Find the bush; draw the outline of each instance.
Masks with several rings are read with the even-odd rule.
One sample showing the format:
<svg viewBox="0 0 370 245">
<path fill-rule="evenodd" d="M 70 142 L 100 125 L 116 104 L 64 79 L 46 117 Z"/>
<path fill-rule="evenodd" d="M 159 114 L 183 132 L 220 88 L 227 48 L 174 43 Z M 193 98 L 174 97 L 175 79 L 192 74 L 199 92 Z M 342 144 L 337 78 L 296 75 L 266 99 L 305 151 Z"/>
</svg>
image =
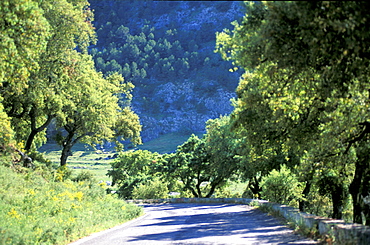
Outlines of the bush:
<svg viewBox="0 0 370 245">
<path fill-rule="evenodd" d="M 71 178 L 72 172 L 71 168 L 70 170 L 65 164 L 64 166 L 60 166 L 56 171 L 54 180 L 58 182 L 62 182 L 66 180 Z"/>
<path fill-rule="evenodd" d="M 53 182 L 53 175 L 49 173 L 50 179 L 45 178 L 46 174 L 41 175 L 38 171 L 28 170 L 18 174 L 8 167 L 0 166 L 0 218 L 1 222 L 0 235 L 0 244 L 65 244 L 95 232 L 113 227 L 142 214 L 142 209 L 135 205 L 131 205 L 110 195 L 105 195 L 105 189 L 97 183 L 93 184 L 84 181 L 76 182 L 69 180 L 58 182 Z"/>
<path fill-rule="evenodd" d="M 107 176 L 112 177 L 112 185 L 118 187 L 117 194 L 122 198 L 129 199 L 133 198 L 132 193 L 135 187 L 137 187 L 141 184 L 147 183 L 153 180 L 157 174 L 157 170 L 161 165 L 163 161 L 161 154 L 151 152 L 146 150 L 138 150 L 136 151 L 132 151 L 124 152 L 120 153 L 118 158 L 113 162 L 111 164 L 113 170 L 108 170 Z"/>
<path fill-rule="evenodd" d="M 38 161 L 37 162 L 45 164 L 47 166 L 51 166 L 51 162 L 50 160 L 46 158 L 44 154 L 37 151 L 33 151 L 27 155 L 34 161 Z"/>
<path fill-rule="evenodd" d="M 71 178 L 72 181 L 77 182 L 85 181 L 88 182 L 93 182 L 97 180 L 95 179 L 93 174 L 90 171 L 84 170 L 82 171 L 75 177 Z"/>
<path fill-rule="evenodd" d="M 298 200 L 303 197 L 301 194 L 303 189 L 298 180 L 295 174 L 290 171 L 285 165 L 282 165 L 280 171 L 274 170 L 270 172 L 270 174 L 262 178 L 261 185 L 262 188 L 261 197 L 272 202 L 294 206 L 298 206 Z"/>
<path fill-rule="evenodd" d="M 169 191 L 167 187 L 167 184 L 160 181 L 160 180 L 156 179 L 156 180 L 151 181 L 144 184 L 143 183 L 138 186 L 135 187 L 132 193 L 132 197 L 135 199 L 157 199 L 168 198 L 168 195 Z"/>
</svg>

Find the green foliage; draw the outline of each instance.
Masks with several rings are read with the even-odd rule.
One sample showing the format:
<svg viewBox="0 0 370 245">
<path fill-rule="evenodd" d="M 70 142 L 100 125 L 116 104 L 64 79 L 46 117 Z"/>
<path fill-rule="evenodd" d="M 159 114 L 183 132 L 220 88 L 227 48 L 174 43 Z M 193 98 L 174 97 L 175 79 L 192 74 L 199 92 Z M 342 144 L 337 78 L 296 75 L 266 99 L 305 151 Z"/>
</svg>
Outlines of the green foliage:
<svg viewBox="0 0 370 245">
<path fill-rule="evenodd" d="M 42 153 L 37 151 L 33 151 L 28 154 L 28 155 L 32 160 L 33 161 L 37 161 L 39 163 L 45 164 L 47 166 L 51 166 L 51 162 L 50 159 L 49 159 Z"/>
<path fill-rule="evenodd" d="M 0 104 L 0 128 L 2 129 L 0 132 L 0 151 L 2 147 L 3 148 L 5 148 L 7 146 L 12 142 L 13 138 L 14 132 L 11 127 L 10 119 L 7 115 L 3 110 L 3 106 L 4 105 Z M 1 100 L 1 96 L 0 98 Z"/>
<path fill-rule="evenodd" d="M 72 170 L 67 167 L 66 165 L 62 165 L 57 168 L 55 175 L 55 179 L 54 181 L 58 182 L 62 182 L 70 178 L 72 174 Z"/>
<path fill-rule="evenodd" d="M 158 179 L 155 179 L 145 183 L 141 183 L 140 185 L 134 187 L 132 194 L 132 198 L 135 199 L 157 199 L 168 198 L 168 195 L 169 191 L 167 187 L 167 184 L 162 181 Z"/>
<path fill-rule="evenodd" d="M 18 95 L 26 85 L 31 72 L 36 71 L 39 67 L 37 63 L 41 53 L 45 49 L 47 40 L 49 37 L 50 26 L 43 15 L 43 11 L 39 6 L 37 1 L 19 0 L 5 0 L 0 3 L 0 34 L 2 38 L 0 45 L 0 86 L 2 86 L 2 94 L 4 98 L 13 95 Z"/>
<path fill-rule="evenodd" d="M 212 165 L 212 171 L 221 178 L 226 180 L 232 177 L 237 177 L 240 166 L 240 155 L 238 155 L 239 151 L 240 143 L 236 136 L 230 129 L 230 116 L 221 116 L 215 119 L 211 119 L 206 122 L 206 128 L 207 132 L 204 137 L 206 144 L 206 148 L 208 153 L 210 157 L 210 161 Z"/>
<path fill-rule="evenodd" d="M 134 144 L 141 143 L 140 136 L 141 127 L 138 116 L 133 112 L 129 106 L 122 108 L 119 105 L 118 93 L 123 93 L 126 97 L 125 101 L 129 103 L 131 99 L 131 91 L 134 86 L 130 83 L 123 83 L 123 77 L 115 73 L 105 78 L 101 73 L 96 72 L 91 57 L 87 55 L 80 55 L 76 53 L 75 60 L 82 59 L 82 62 L 76 64 L 75 71 L 79 82 L 72 87 L 68 89 L 68 100 L 63 107 L 65 110 L 63 117 L 57 117 L 57 122 L 58 126 L 63 127 L 67 133 L 59 143 L 63 146 L 61 165 L 65 164 L 73 145 L 80 141 L 92 145 L 96 143 L 102 143 L 103 140 L 111 141 L 116 140 L 120 137 L 131 140 Z"/>
<path fill-rule="evenodd" d="M 233 145 L 233 140 L 225 136 L 228 118 L 222 118 L 208 121 L 207 134 L 201 139 L 192 134 L 186 142 L 179 146 L 175 153 L 166 155 L 167 161 L 160 172 L 166 173 L 165 178 L 172 180 L 177 180 L 181 181 L 184 189 L 190 191 L 194 197 L 210 197 L 216 189 L 222 187 L 230 177 L 234 175 L 237 168 L 232 149 Z"/>
<path fill-rule="evenodd" d="M 43 11 L 38 5 L 37 1 L 28 1 L 19 0 L 15 1 L 2 1 L 0 4 L 0 34 L 2 38 L 0 46 L 0 85 L 1 89 L 0 96 L 0 122 L 1 126 L 0 139 L 0 144 L 6 147 L 9 143 L 14 144 L 11 140 L 21 132 L 14 130 L 14 123 L 11 119 L 14 113 L 18 115 L 24 111 L 23 107 L 27 106 L 23 99 L 28 96 L 25 92 L 29 85 L 28 79 L 40 68 L 38 61 L 46 47 L 47 40 L 50 34 L 50 26 L 43 15 Z M 4 111 L 8 115 L 3 115 Z"/>
<path fill-rule="evenodd" d="M 300 171 L 308 170 L 308 174 L 303 179 L 306 185 L 303 195 L 308 196 L 312 188 L 321 188 L 321 194 L 335 191 L 340 198 L 331 200 L 335 218 L 341 217 L 346 196 L 345 191 L 348 187 L 353 199 L 354 222 L 363 223 L 362 216 L 369 224 L 370 218 L 368 206 L 362 197 L 368 196 L 368 191 L 369 165 L 364 156 L 369 154 L 368 113 L 369 99 L 367 78 L 369 74 L 367 53 L 368 31 L 368 15 L 365 10 L 368 6 L 367 2 L 288 2 L 246 2 L 247 11 L 241 23 L 234 22 L 234 30 L 218 33 L 216 49 L 226 60 L 233 60 L 235 66 L 240 66 L 247 71 L 242 77 L 237 92 L 238 98 L 235 102 L 235 109 L 232 115 L 234 129 L 247 138 L 246 142 L 250 147 L 249 156 L 264 163 L 274 164 L 268 160 L 278 157 L 278 161 L 274 161 L 277 166 L 282 164 L 299 166 Z M 314 172 L 314 168 L 319 168 L 322 172 Z M 334 172 L 335 176 L 327 176 L 329 172 Z M 335 185 L 328 189 L 328 182 Z"/>
<path fill-rule="evenodd" d="M 84 170 L 79 173 L 75 177 L 71 178 L 72 181 L 77 182 L 88 182 L 93 183 L 91 182 L 96 182 L 96 180 L 93 173 L 90 171 Z"/>
<path fill-rule="evenodd" d="M 138 207 L 134 205 L 130 205 L 110 195 L 105 195 L 105 189 L 100 186 L 96 183 L 91 184 L 83 181 L 77 182 L 73 182 L 69 180 L 62 182 L 53 182 L 51 178 L 45 178 L 48 174 L 41 174 L 43 170 L 33 171 L 26 169 L 27 174 L 20 174 L 14 172 L 9 168 L 0 165 L 0 196 L 1 200 L 0 207 L 1 232 L 0 239 L 1 244 L 65 244 L 76 240 L 89 234 L 109 228 L 141 215 L 142 210 Z"/>
<path fill-rule="evenodd" d="M 29 40 L 39 40 L 38 47 L 28 47 L 26 42 L 23 47 L 22 43 L 16 42 L 22 52 L 19 52 L 20 56 L 33 61 L 33 64 L 25 64 L 24 67 L 29 67 L 29 74 L 20 91 L 9 82 L 5 82 L 5 88 L 2 92 L 2 96 L 4 100 L 3 104 L 7 113 L 12 119 L 12 123 L 17 141 L 24 143 L 26 151 L 45 142 L 45 130 L 51 120 L 57 116 L 61 116 L 62 105 L 66 99 L 60 91 L 64 90 L 68 85 L 76 80 L 73 74 L 73 58 L 69 53 L 77 47 L 81 52 L 86 52 L 87 46 L 95 39 L 93 28 L 89 20 L 91 11 L 87 9 L 85 1 L 75 1 L 73 2 L 63 1 L 53 4 L 47 1 L 45 1 L 40 4 L 35 3 L 34 7 L 32 2 L 14 3 L 9 5 L 9 9 L 15 11 L 14 15 L 8 15 L 16 18 L 17 10 L 33 6 L 34 9 L 29 12 L 35 13 L 35 17 L 30 16 L 30 20 L 37 20 L 33 24 L 21 21 L 18 25 L 20 30 L 30 30 L 29 25 L 40 31 L 34 30 L 40 37 L 32 38 L 24 33 L 19 33 L 20 36 L 24 36 Z M 16 57 L 12 54 L 6 57 L 10 62 L 15 62 Z M 12 80 L 10 72 L 5 79 L 5 81 Z M 6 26 L 5 31 L 10 31 L 11 27 L 7 25 L 2 26 Z M 39 18 L 39 13 L 42 17 L 43 23 Z M 69 21 L 65 21 L 66 16 Z"/>
<path fill-rule="evenodd" d="M 104 140 L 111 140 L 120 137 L 131 140 L 135 143 L 140 143 L 140 133 L 141 127 L 137 115 L 129 108 L 133 86 L 130 82 L 123 83 L 123 77 L 114 73 L 105 77 L 95 69 L 93 60 L 87 53 L 87 47 L 96 42 L 96 35 L 92 25 L 93 15 L 88 2 L 83 0 L 71 1 L 63 0 L 55 3 L 48 1 L 16 1 L 3 1 L 0 6 L 0 14 L 3 24 L 0 29 L 3 39 L 0 48 L 2 52 L 0 81 L 1 91 L 0 122 L 2 129 L 0 135 L 0 145 L 13 144 L 13 137 L 26 152 L 31 152 L 46 142 L 45 133 L 47 127 L 55 118 L 57 127 L 64 129 L 68 134 L 60 139 L 61 144 L 64 148 L 61 159 L 61 165 L 65 164 L 72 147 L 77 141 L 81 140 L 89 144 L 100 143 Z M 119 100 L 125 106 L 119 107 Z"/>
<path fill-rule="evenodd" d="M 189 138 L 186 142 L 179 146 L 175 153 L 167 155 L 167 161 L 162 172 L 166 172 L 169 174 L 165 176 L 170 179 L 179 179 L 182 183 L 185 189 L 191 191 L 195 197 L 203 197 L 203 194 L 201 190 L 201 185 L 202 183 L 210 180 L 211 176 L 209 173 L 210 169 L 208 159 L 208 155 L 205 149 L 205 142 L 193 134 Z"/>
<path fill-rule="evenodd" d="M 214 197 L 217 198 L 242 198 L 242 194 L 239 192 L 234 192 L 229 188 L 228 187 L 230 186 L 224 186 L 221 188 L 216 189 L 215 194 L 214 192 Z"/>
<path fill-rule="evenodd" d="M 107 171 L 109 172 L 106 174 L 112 178 L 112 185 L 117 185 L 118 189 L 117 193 L 120 197 L 130 199 L 128 198 L 132 198 L 132 194 L 135 187 L 143 183 L 146 183 L 154 179 L 157 174 L 159 167 L 164 161 L 161 155 L 157 153 L 153 153 L 149 151 L 145 150 L 138 150 L 136 151 L 121 152 L 116 160 L 112 164 L 111 162 L 112 170 Z"/>
<path fill-rule="evenodd" d="M 112 177 L 113 185 L 118 185 L 118 193 L 120 197 L 127 198 L 158 195 L 154 193 L 159 191 L 160 195 L 164 193 L 167 195 L 168 190 L 181 192 L 181 196 L 188 196 L 190 192 L 194 197 L 210 197 L 216 189 L 221 187 L 226 184 L 227 180 L 236 175 L 237 163 L 233 155 L 232 150 L 235 145 L 233 140 L 228 137 L 227 129 L 228 117 L 221 118 L 210 121 L 207 131 L 211 134 L 202 139 L 192 134 L 186 142 L 179 146 L 176 153 L 162 155 L 145 150 L 141 150 L 125 152 L 120 153 L 119 157 L 112 163 L 112 170 L 108 170 L 108 176 Z M 155 183 L 159 187 L 153 189 L 154 192 L 148 192 L 153 187 Z M 162 180 L 162 185 L 161 183 L 158 178 Z"/>
<path fill-rule="evenodd" d="M 297 207 L 299 199 L 301 199 L 302 187 L 294 173 L 284 165 L 282 165 L 280 171 L 272 170 L 267 176 L 263 177 L 261 182 L 262 190 L 261 195 L 262 199 L 269 200 L 269 201 L 288 205 Z"/>
</svg>

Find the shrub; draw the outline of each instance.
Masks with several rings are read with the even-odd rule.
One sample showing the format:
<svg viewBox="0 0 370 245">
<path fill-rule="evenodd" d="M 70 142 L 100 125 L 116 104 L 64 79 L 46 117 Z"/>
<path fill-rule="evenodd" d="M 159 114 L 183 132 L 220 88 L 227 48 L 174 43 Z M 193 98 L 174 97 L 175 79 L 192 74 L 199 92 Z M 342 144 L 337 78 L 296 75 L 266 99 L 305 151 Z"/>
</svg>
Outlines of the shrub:
<svg viewBox="0 0 370 245">
<path fill-rule="evenodd" d="M 75 182 L 79 182 L 83 181 L 92 182 L 96 181 L 93 174 L 90 171 L 84 170 L 82 171 L 75 177 L 71 178 L 71 180 Z"/>
<path fill-rule="evenodd" d="M 66 180 L 71 178 L 72 174 L 72 170 L 70 169 L 65 165 L 58 167 L 58 168 L 55 173 L 55 178 L 54 180 L 58 182 L 62 182 Z"/>
<path fill-rule="evenodd" d="M 37 161 L 37 162 L 45 164 L 47 166 L 51 166 L 51 162 L 50 160 L 46 158 L 44 154 L 37 151 L 33 151 L 28 154 L 28 155 L 33 161 Z"/>
<path fill-rule="evenodd" d="M 113 170 L 108 170 L 107 176 L 112 177 L 112 186 L 116 185 L 118 188 L 117 193 L 121 198 L 130 199 L 132 198 L 132 193 L 135 187 L 136 187 L 143 183 L 147 183 L 153 180 L 158 172 L 157 170 L 161 165 L 163 161 L 161 154 L 151 152 L 146 150 L 138 150 L 136 151 L 132 151 L 124 152 L 120 153 L 118 158 L 113 162 L 111 164 Z"/>
<path fill-rule="evenodd" d="M 135 187 L 132 193 L 132 197 L 135 199 L 155 199 L 168 198 L 168 195 L 169 191 L 167 187 L 167 184 L 157 179 L 152 181 L 145 183 L 144 185 L 143 183 L 138 186 Z"/>
<path fill-rule="evenodd" d="M 298 205 L 297 201 L 301 198 L 302 188 L 295 174 L 283 164 L 280 171 L 274 170 L 270 172 L 270 174 L 262 178 L 261 184 L 262 190 L 261 195 L 262 199 L 265 199 L 274 202 L 294 206 Z"/>
</svg>

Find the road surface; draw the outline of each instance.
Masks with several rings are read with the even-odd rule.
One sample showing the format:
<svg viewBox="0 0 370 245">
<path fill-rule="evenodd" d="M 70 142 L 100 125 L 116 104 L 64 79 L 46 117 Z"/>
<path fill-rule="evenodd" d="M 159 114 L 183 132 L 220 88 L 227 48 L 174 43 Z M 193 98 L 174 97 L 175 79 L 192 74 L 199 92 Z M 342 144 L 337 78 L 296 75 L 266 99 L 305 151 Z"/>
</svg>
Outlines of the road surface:
<svg viewBox="0 0 370 245">
<path fill-rule="evenodd" d="M 206 204 L 185 203 L 181 204 L 157 204 L 143 205 L 146 215 L 125 224 L 85 238 L 71 244 L 72 245 L 113 245 L 180 244 L 195 244 L 199 245 L 218 244 L 244 244 L 252 245 L 268 244 L 293 245 L 320 244 L 317 242 L 303 237 L 295 233 L 290 229 L 285 226 L 277 219 L 251 207 L 246 205 L 222 204 Z"/>
</svg>

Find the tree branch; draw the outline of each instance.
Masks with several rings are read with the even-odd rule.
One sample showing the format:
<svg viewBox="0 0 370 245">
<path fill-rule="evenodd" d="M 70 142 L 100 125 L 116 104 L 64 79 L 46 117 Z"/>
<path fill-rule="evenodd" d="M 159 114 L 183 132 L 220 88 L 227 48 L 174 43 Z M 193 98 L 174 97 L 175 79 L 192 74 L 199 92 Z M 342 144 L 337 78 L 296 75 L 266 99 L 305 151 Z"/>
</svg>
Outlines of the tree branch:
<svg viewBox="0 0 370 245">
<path fill-rule="evenodd" d="M 362 140 L 368 132 L 369 134 L 370 132 L 370 122 L 366 121 L 358 124 L 361 125 L 365 127 L 365 128 L 361 133 L 360 135 L 353 139 L 347 142 L 349 143 L 345 151 L 344 150 L 344 154 L 347 154 L 351 146 L 355 143 Z"/>
</svg>

